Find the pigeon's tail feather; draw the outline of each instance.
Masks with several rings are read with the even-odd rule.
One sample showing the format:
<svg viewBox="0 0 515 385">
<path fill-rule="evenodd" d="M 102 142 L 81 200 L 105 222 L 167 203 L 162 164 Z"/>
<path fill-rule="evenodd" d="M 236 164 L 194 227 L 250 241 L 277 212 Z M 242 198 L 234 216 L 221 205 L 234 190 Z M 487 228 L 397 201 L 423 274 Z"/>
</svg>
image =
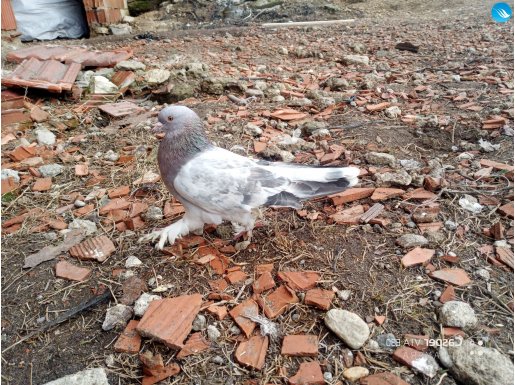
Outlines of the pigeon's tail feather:
<svg viewBox="0 0 515 385">
<path fill-rule="evenodd" d="M 350 186 L 356 184 L 350 184 L 353 182 L 347 177 L 343 177 L 336 180 L 327 182 L 305 181 L 298 181 L 291 184 L 287 190 L 302 200 L 314 198 L 328 195 L 343 191 Z"/>
<path fill-rule="evenodd" d="M 297 209 L 300 209 L 302 206 L 300 202 L 300 198 L 292 193 L 286 191 L 282 191 L 274 195 L 268 197 L 267 201 L 265 203 L 266 206 L 289 207 Z"/>
</svg>

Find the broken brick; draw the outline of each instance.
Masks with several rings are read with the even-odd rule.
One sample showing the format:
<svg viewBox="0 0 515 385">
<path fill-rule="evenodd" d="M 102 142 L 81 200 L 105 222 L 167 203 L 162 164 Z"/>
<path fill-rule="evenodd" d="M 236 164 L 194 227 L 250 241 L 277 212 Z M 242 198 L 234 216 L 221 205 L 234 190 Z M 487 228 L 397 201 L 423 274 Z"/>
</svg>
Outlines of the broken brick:
<svg viewBox="0 0 515 385">
<path fill-rule="evenodd" d="M 75 165 L 75 175 L 78 176 L 85 176 L 89 175 L 89 168 L 87 164 L 79 164 Z"/>
<path fill-rule="evenodd" d="M 266 149 L 267 145 L 265 142 L 263 142 L 255 140 L 253 143 L 254 148 L 254 152 L 256 153 L 260 153 L 264 151 Z"/>
<path fill-rule="evenodd" d="M 468 285 L 471 281 L 469 277 L 466 272 L 462 269 L 458 268 L 447 268 L 439 270 L 430 273 L 429 276 L 434 279 L 450 283 L 456 286 L 461 286 Z"/>
<path fill-rule="evenodd" d="M 122 102 L 103 104 L 98 106 L 99 110 L 100 110 L 113 117 L 121 117 L 129 115 L 136 115 L 140 112 L 145 110 L 144 109 L 131 102 L 127 101 L 120 101 Z"/>
<path fill-rule="evenodd" d="M 136 276 L 132 276 L 124 281 L 122 285 L 122 289 L 123 293 L 122 297 L 119 299 L 119 302 L 125 305 L 133 305 L 136 300 L 140 297 L 140 295 L 148 290 L 146 282 L 142 279 Z"/>
<path fill-rule="evenodd" d="M 226 280 L 221 278 L 222 279 L 208 281 L 208 283 L 211 289 L 214 291 L 222 292 L 223 291 L 228 287 L 228 284 Z"/>
<path fill-rule="evenodd" d="M 117 210 L 123 210 L 129 208 L 131 204 L 132 203 L 123 198 L 118 198 L 110 201 L 99 209 L 99 214 L 104 214 L 110 212 L 108 211 Z"/>
<path fill-rule="evenodd" d="M 274 268 L 274 264 L 272 263 L 270 264 L 261 264 L 256 266 L 256 273 L 258 276 L 266 272 L 268 272 L 272 273 L 272 272 Z"/>
<path fill-rule="evenodd" d="M 415 349 L 420 351 L 424 351 L 428 350 L 429 344 L 429 336 L 425 335 L 419 335 L 405 334 L 404 336 L 405 342 L 407 345 Z"/>
<path fill-rule="evenodd" d="M 7 177 L 9 178 L 5 178 L 1 179 L 1 195 L 6 194 L 17 189 L 19 186 L 19 184 L 15 182 L 13 177 Z"/>
<path fill-rule="evenodd" d="M 228 283 L 233 284 L 244 281 L 248 278 L 247 274 L 239 269 L 237 270 L 231 271 L 224 277 L 227 281 Z"/>
<path fill-rule="evenodd" d="M 449 301 L 455 300 L 456 298 L 454 286 L 450 285 L 448 286 L 446 286 L 439 299 L 439 300 L 441 303 L 445 303 Z"/>
<path fill-rule="evenodd" d="M 51 188 L 52 184 L 52 179 L 51 177 L 47 177 L 45 178 L 38 178 L 32 187 L 32 191 L 36 191 L 40 192 L 49 190 Z"/>
<path fill-rule="evenodd" d="M 380 315 L 376 315 L 375 317 L 374 315 L 374 319 L 377 324 L 377 325 L 381 326 L 386 320 L 386 316 Z"/>
<path fill-rule="evenodd" d="M 243 332 L 247 338 L 251 336 L 253 331 L 256 326 L 256 323 L 245 316 L 257 316 L 259 311 L 258 305 L 255 301 L 251 299 L 246 300 L 229 311 L 229 313 L 236 323 L 240 328 Z"/>
<path fill-rule="evenodd" d="M 272 319 L 282 314 L 288 309 L 291 304 L 298 303 L 299 300 L 294 291 L 287 287 L 283 285 L 278 288 L 271 293 L 267 296 L 263 298 L 258 298 L 259 305 L 262 307 L 265 314 L 268 318 Z"/>
<path fill-rule="evenodd" d="M 198 294 L 192 294 L 152 301 L 140 322 L 137 329 L 142 336 L 151 338 L 162 342 L 167 346 L 174 349 L 180 349 L 184 346 L 183 342 L 191 330 L 193 321 L 200 309 L 202 302 L 202 295 Z"/>
<path fill-rule="evenodd" d="M 311 356 L 316 357 L 318 354 L 318 347 L 319 343 L 318 336 L 314 335 L 288 335 L 283 338 L 281 353 L 282 355 L 293 356 Z"/>
<path fill-rule="evenodd" d="M 77 258 L 84 260 L 95 260 L 99 262 L 105 261 L 116 249 L 112 241 L 106 236 L 102 235 L 94 238 L 88 239 L 84 241 L 79 244 L 74 246 L 69 250 L 71 255 Z"/>
<path fill-rule="evenodd" d="M 382 103 L 374 104 L 368 104 L 366 105 L 366 109 L 371 112 L 374 112 L 383 110 L 390 106 L 390 103 L 388 102 L 380 102 Z"/>
<path fill-rule="evenodd" d="M 336 224 L 348 224 L 355 225 L 360 223 L 360 219 L 362 215 L 365 211 L 364 206 L 360 205 L 356 205 L 347 209 L 339 211 L 336 213 L 329 216 Z"/>
<path fill-rule="evenodd" d="M 57 277 L 75 281 L 84 281 L 91 273 L 91 269 L 76 266 L 66 261 L 59 261 L 55 267 L 55 272 Z"/>
<path fill-rule="evenodd" d="M 410 385 L 406 381 L 394 374 L 389 372 L 381 372 L 383 373 L 378 373 L 364 377 L 360 378 L 360 384 L 363 385 Z"/>
<path fill-rule="evenodd" d="M 422 234 L 427 233 L 436 232 L 440 230 L 443 226 L 443 222 L 434 222 L 430 223 L 417 223 L 417 225 L 419 229 Z"/>
<path fill-rule="evenodd" d="M 212 305 L 207 308 L 207 310 L 208 312 L 213 315 L 219 320 L 223 320 L 227 315 L 228 312 L 226 307 L 224 306 L 220 306 Z"/>
<path fill-rule="evenodd" d="M 115 198 L 119 198 L 128 195 L 130 192 L 130 186 L 126 185 L 124 186 L 122 186 L 108 190 L 108 197 L 111 199 Z"/>
<path fill-rule="evenodd" d="M 46 121 L 49 118 L 49 114 L 38 106 L 33 106 L 30 110 L 30 117 L 32 121 L 39 123 Z"/>
<path fill-rule="evenodd" d="M 357 200 L 366 198 L 370 196 L 375 192 L 375 188 L 350 188 L 343 192 L 331 195 L 329 197 L 332 201 L 333 205 L 337 206 L 345 203 L 352 202 Z"/>
<path fill-rule="evenodd" d="M 181 370 L 179 366 L 175 363 L 171 363 L 165 367 L 162 358 L 160 354 L 153 355 L 150 351 L 148 351 L 140 355 L 140 359 L 143 364 L 143 370 L 144 376 L 142 381 L 142 385 L 152 385 L 174 375 L 178 374 Z"/>
<path fill-rule="evenodd" d="M 459 328 L 455 327 L 443 327 L 442 330 L 442 334 L 444 338 L 449 338 L 459 336 L 465 337 L 465 332 Z"/>
<path fill-rule="evenodd" d="M 403 266 L 406 267 L 422 264 L 423 265 L 429 262 L 429 260 L 435 255 L 435 250 L 431 249 L 424 249 L 420 247 L 416 247 L 404 256 L 401 261 Z"/>
<path fill-rule="evenodd" d="M 496 247 L 495 249 L 497 260 L 501 261 L 503 263 L 508 266 L 513 270 L 514 268 L 514 258 L 513 251 L 511 251 L 511 249 L 504 247 Z"/>
<path fill-rule="evenodd" d="M 431 378 L 435 376 L 438 369 L 437 364 L 431 356 L 427 354 L 412 348 L 405 346 L 396 349 L 392 356 L 394 360 L 408 366 L 417 371 L 421 372 L 427 376 Z M 422 362 L 426 363 L 423 365 L 419 364 Z M 430 362 L 434 362 L 433 366 Z"/>
<path fill-rule="evenodd" d="M 430 191 L 428 191 L 423 188 L 419 188 L 409 192 L 405 193 L 402 197 L 403 199 L 408 200 L 412 199 L 417 200 L 427 200 L 432 199 L 437 197 L 437 195 Z"/>
<path fill-rule="evenodd" d="M 313 271 L 309 271 L 291 272 L 281 271 L 283 272 L 278 272 L 277 277 L 281 280 L 285 282 L 288 286 L 295 290 L 299 290 L 304 291 L 313 288 L 320 279 L 320 273 Z"/>
<path fill-rule="evenodd" d="M 122 333 L 117 340 L 114 346 L 114 350 L 117 352 L 121 352 L 131 354 L 138 353 L 141 347 L 141 337 L 136 330 L 137 325 L 139 324 L 139 320 L 130 320 L 124 331 Z"/>
<path fill-rule="evenodd" d="M 436 191 L 441 188 L 442 184 L 442 178 L 438 178 L 429 176 L 424 177 L 423 187 L 427 190 L 432 192 Z"/>
<path fill-rule="evenodd" d="M 376 188 L 373 193 L 371 197 L 372 201 L 380 201 L 392 198 L 397 197 L 405 193 L 405 190 L 401 189 L 393 188 Z"/>
<path fill-rule="evenodd" d="M 319 363 L 316 361 L 309 362 L 305 362 L 301 363 L 298 370 L 296 374 L 288 379 L 289 385 L 324 385 L 325 383 L 324 377 Z"/>
<path fill-rule="evenodd" d="M 181 359 L 188 356 L 192 355 L 197 354 L 210 348 L 209 342 L 202 336 L 201 332 L 197 332 L 192 334 L 185 343 L 183 348 L 179 352 L 176 357 L 177 359 Z"/>
<path fill-rule="evenodd" d="M 456 264 L 460 262 L 460 258 L 457 256 L 445 255 L 441 257 L 441 259 L 452 264 Z"/>
<path fill-rule="evenodd" d="M 324 310 L 328 310 L 331 306 L 331 302 L 335 294 L 332 290 L 327 290 L 316 288 L 307 291 L 305 297 L 304 301 L 306 305 L 312 305 L 320 309 Z"/>
<path fill-rule="evenodd" d="M 236 350 L 235 354 L 235 358 L 241 365 L 252 368 L 257 370 L 261 370 L 263 368 L 269 343 L 269 339 L 268 336 L 261 336 L 260 335 L 251 337 L 248 341 L 244 341 L 239 344 Z"/>
<path fill-rule="evenodd" d="M 504 227 L 501 222 L 498 222 L 491 226 L 490 231 L 492 235 L 495 240 L 500 240 L 504 239 Z"/>
<path fill-rule="evenodd" d="M 131 205 L 129 212 L 129 217 L 131 217 L 132 218 L 144 213 L 148 210 L 148 204 L 147 204 L 143 202 L 133 202 Z"/>
<path fill-rule="evenodd" d="M 275 287 L 275 282 L 270 272 L 267 271 L 260 275 L 258 279 L 255 280 L 252 287 L 253 287 L 253 292 L 257 294 L 263 293 L 262 292 Z"/>
<path fill-rule="evenodd" d="M 498 208 L 498 211 L 503 215 L 507 216 L 512 219 L 514 218 L 514 203 L 512 202 L 509 203 L 504 205 Z"/>
</svg>

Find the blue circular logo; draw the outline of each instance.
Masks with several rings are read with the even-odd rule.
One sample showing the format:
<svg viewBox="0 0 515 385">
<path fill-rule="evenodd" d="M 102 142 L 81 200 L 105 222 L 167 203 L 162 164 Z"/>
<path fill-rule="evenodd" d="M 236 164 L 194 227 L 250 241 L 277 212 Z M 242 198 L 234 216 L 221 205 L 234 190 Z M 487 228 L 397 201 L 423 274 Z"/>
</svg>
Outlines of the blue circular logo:
<svg viewBox="0 0 515 385">
<path fill-rule="evenodd" d="M 507 3 L 503 2 L 501 2 L 493 5 L 491 12 L 492 19 L 496 22 L 504 23 L 510 20 L 513 14 L 511 7 Z"/>
</svg>

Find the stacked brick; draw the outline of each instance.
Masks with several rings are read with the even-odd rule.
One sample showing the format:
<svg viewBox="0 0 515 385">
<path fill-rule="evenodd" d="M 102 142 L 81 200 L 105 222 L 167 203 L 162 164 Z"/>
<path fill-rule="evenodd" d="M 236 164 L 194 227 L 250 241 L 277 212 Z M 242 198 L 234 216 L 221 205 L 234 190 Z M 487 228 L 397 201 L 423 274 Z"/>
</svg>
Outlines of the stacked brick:
<svg viewBox="0 0 515 385">
<path fill-rule="evenodd" d="M 87 20 L 89 25 L 98 24 L 104 25 L 107 24 L 115 24 L 121 22 L 124 16 L 128 16 L 127 0 L 83 0 L 84 5 L 85 7 Z"/>
</svg>

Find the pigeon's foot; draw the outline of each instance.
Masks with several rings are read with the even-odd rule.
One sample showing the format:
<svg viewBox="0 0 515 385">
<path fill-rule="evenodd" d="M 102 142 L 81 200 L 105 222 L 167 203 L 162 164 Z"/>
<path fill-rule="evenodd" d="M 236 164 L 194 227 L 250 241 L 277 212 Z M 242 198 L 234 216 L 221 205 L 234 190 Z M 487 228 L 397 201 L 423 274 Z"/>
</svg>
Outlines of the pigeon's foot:
<svg viewBox="0 0 515 385">
<path fill-rule="evenodd" d="M 235 234 L 233 238 L 234 241 L 241 239 L 246 240 L 251 240 L 252 236 L 252 230 L 244 230 L 240 232 Z"/>
<path fill-rule="evenodd" d="M 146 242 L 150 241 L 155 242 L 158 238 L 159 240 L 155 247 L 158 250 L 162 250 L 168 241 L 169 245 L 173 245 L 177 239 L 189 233 L 189 229 L 185 222 L 182 219 L 162 229 L 154 231 L 140 238 L 138 242 Z"/>
</svg>

